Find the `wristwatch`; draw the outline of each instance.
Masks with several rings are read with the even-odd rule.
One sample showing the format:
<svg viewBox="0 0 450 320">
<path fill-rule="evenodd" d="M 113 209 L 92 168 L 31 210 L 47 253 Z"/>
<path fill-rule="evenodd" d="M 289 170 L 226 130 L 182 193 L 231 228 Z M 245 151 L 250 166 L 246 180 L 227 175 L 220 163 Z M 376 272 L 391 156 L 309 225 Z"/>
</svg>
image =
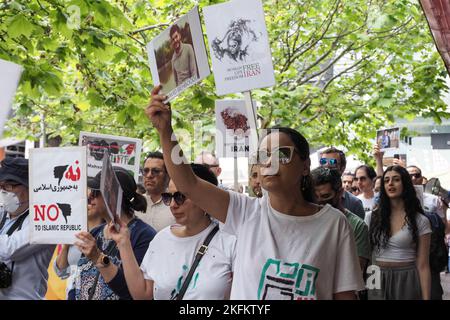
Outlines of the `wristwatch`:
<svg viewBox="0 0 450 320">
<path fill-rule="evenodd" d="M 110 258 L 108 256 L 101 252 L 96 262 L 95 266 L 98 268 L 105 268 L 105 267 L 109 266 L 110 262 Z"/>
</svg>

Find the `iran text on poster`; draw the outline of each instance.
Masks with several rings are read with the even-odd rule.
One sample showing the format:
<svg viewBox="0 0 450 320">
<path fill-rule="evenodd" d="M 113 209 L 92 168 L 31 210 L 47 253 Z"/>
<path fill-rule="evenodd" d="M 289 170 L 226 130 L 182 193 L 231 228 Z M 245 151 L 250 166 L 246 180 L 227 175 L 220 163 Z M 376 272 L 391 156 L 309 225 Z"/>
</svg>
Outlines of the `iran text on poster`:
<svg viewBox="0 0 450 320">
<path fill-rule="evenodd" d="M 2 137 L 5 124 L 6 121 L 10 115 L 11 107 L 16 91 L 21 75 L 23 69 L 22 66 L 6 61 L 0 59 L 0 138 Z"/>
<path fill-rule="evenodd" d="M 200 81 L 210 74 L 210 70 L 198 10 L 198 6 L 194 8 L 157 36 L 147 46 L 147 50 L 153 82 L 153 86 L 162 85 L 161 93 L 168 96 L 168 101 L 170 101 L 186 89 Z"/>
<path fill-rule="evenodd" d="M 203 10 L 212 63 L 213 72 L 216 85 L 216 91 L 218 95 L 247 91 L 258 88 L 273 86 L 275 82 L 272 60 L 261 0 L 247 0 L 245 1 L 233 1 L 206 7 Z"/>
<path fill-rule="evenodd" d="M 110 154 L 110 160 L 113 166 L 118 166 L 130 171 L 134 177 L 136 182 L 138 182 L 142 140 L 133 138 L 86 132 L 80 132 L 80 137 L 79 142 L 80 146 L 87 146 L 87 173 L 88 177 L 95 177 L 96 174 L 102 170 L 103 159 L 105 154 Z"/>
<path fill-rule="evenodd" d="M 66 147 L 62 148 L 52 148 L 30 149 L 29 181 L 30 211 L 29 219 L 31 219 L 31 243 L 52 244 L 72 244 L 76 241 L 75 234 L 87 230 L 86 151 L 86 147 Z"/>
<path fill-rule="evenodd" d="M 247 108 L 244 100 L 216 100 L 216 107 L 215 111 L 216 115 L 216 155 L 219 157 L 247 157 L 256 151 L 257 138 L 256 133 L 256 126 L 252 112 L 249 108 Z"/>
</svg>

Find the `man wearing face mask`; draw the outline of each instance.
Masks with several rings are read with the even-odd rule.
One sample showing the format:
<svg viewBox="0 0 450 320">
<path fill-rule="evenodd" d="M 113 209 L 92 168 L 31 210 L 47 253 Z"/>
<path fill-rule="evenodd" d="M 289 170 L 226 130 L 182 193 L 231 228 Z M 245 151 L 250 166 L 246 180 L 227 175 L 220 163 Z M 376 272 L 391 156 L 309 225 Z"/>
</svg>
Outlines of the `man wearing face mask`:
<svg viewBox="0 0 450 320">
<path fill-rule="evenodd" d="M 340 172 L 336 169 L 332 169 L 324 167 L 319 167 L 311 171 L 311 173 L 316 199 L 316 203 L 322 205 L 329 204 L 343 213 L 347 218 L 353 232 L 360 264 L 362 271 L 364 271 L 370 259 L 370 249 L 368 231 L 368 227 L 362 219 L 344 207 L 342 197 L 343 190 Z"/>
<path fill-rule="evenodd" d="M 0 201 L 3 205 L 0 209 L 0 300 L 43 300 L 47 290 L 48 268 L 55 246 L 51 245 L 30 245 L 29 240 L 30 227 L 29 220 L 28 175 L 28 159 L 14 158 L 7 157 L 1 162 L 0 173 Z"/>
</svg>

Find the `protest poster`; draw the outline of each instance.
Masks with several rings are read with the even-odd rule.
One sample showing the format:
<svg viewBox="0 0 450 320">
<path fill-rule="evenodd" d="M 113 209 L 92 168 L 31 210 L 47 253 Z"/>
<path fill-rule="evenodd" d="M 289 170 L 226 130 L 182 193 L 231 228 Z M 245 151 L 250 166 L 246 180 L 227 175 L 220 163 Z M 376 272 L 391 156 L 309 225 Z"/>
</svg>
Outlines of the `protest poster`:
<svg viewBox="0 0 450 320">
<path fill-rule="evenodd" d="M 79 145 L 82 146 L 87 146 L 87 173 L 88 177 L 95 177 L 96 174 L 102 170 L 104 155 L 109 154 L 112 165 L 121 167 L 129 171 L 133 174 L 136 182 L 138 181 L 142 141 L 141 139 L 110 135 L 87 132 L 80 132 Z"/>
<path fill-rule="evenodd" d="M 397 149 L 399 148 L 400 136 L 400 131 L 398 127 L 393 128 L 383 129 L 377 130 L 376 139 L 376 141 L 380 147 L 380 151 L 385 152 L 383 151 Z"/>
<path fill-rule="evenodd" d="M 111 219 L 115 224 L 117 231 L 119 230 L 119 226 L 117 220 L 121 215 L 121 210 L 123 190 L 122 189 L 114 171 L 109 157 L 103 157 L 103 164 L 101 174 L 100 187 L 100 191 L 103 197 L 107 210 L 108 214 Z"/>
<path fill-rule="evenodd" d="M 63 147 L 59 148 L 42 148 L 30 150 L 29 169 L 29 181 L 30 219 L 31 223 L 30 238 L 30 243 L 49 244 L 72 244 L 76 241 L 75 234 L 87 230 L 87 212 L 86 147 Z"/>
<path fill-rule="evenodd" d="M 216 91 L 218 95 L 247 91 L 258 88 L 273 86 L 275 82 L 270 46 L 264 18 L 264 13 L 261 0 L 248 0 L 244 1 L 231 1 L 206 7 L 203 10 L 208 41 L 211 54 L 212 65 L 216 86 Z"/>
<path fill-rule="evenodd" d="M 249 108 L 247 108 L 245 100 L 216 100 L 215 114 L 216 116 L 216 155 L 219 157 L 247 157 L 254 152 L 257 142 L 254 138 L 256 131 L 256 126 L 253 115 L 249 113 Z"/>
<path fill-rule="evenodd" d="M 210 71 L 203 34 L 200 22 L 198 7 L 196 6 L 147 44 L 147 50 L 154 87 L 155 86 L 162 84 L 161 94 L 167 95 L 169 101 L 191 86 L 197 83 L 209 75 Z"/>
<path fill-rule="evenodd" d="M 8 119 L 10 117 L 12 104 L 23 69 L 22 66 L 0 59 L 0 138 L 2 137 L 5 125 L 5 123 Z"/>
</svg>

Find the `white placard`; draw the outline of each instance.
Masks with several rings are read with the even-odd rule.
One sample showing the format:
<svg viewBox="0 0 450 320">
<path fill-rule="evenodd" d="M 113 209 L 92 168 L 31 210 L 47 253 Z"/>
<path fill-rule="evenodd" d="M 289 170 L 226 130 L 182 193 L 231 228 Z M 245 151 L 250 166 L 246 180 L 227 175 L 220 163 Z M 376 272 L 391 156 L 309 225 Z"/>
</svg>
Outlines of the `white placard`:
<svg viewBox="0 0 450 320">
<path fill-rule="evenodd" d="M 380 151 L 385 152 L 383 151 L 398 149 L 400 144 L 400 131 L 399 127 L 384 129 L 377 130 L 376 141 L 379 145 L 380 147 Z"/>
<path fill-rule="evenodd" d="M 29 189 L 30 207 L 30 242 L 44 244 L 72 244 L 76 241 L 75 234 L 87 230 L 86 152 L 86 147 L 66 147 L 62 148 L 42 148 L 30 150 L 29 169 L 29 177 L 30 185 Z"/>
<path fill-rule="evenodd" d="M 273 86 L 275 81 L 271 54 L 264 16 L 262 2 L 258 0 L 247 0 L 245 1 L 232 1 L 206 7 L 203 10 L 216 87 L 216 91 L 218 95 L 247 91 L 258 88 Z"/>
<path fill-rule="evenodd" d="M 0 138 L 2 137 L 5 125 L 6 120 L 10 117 L 11 109 L 12 104 L 23 69 L 22 66 L 6 61 L 0 59 Z"/>
<path fill-rule="evenodd" d="M 134 176 L 136 183 L 138 182 L 142 140 L 140 139 L 118 136 L 85 132 L 80 132 L 79 145 L 82 146 L 87 146 L 87 173 L 88 177 L 95 177 L 96 174 L 102 170 L 104 154 L 110 153 L 110 160 L 113 166 L 119 166 L 129 171 Z"/>
<path fill-rule="evenodd" d="M 198 7 L 196 6 L 172 25 L 157 36 L 151 42 L 147 44 L 147 50 L 154 87 L 155 86 L 162 84 L 161 94 L 167 95 L 169 101 L 191 86 L 197 83 L 209 75 L 210 71 L 203 34 L 200 22 Z"/>
<path fill-rule="evenodd" d="M 216 120 L 216 155 L 219 157 L 248 157 L 255 150 L 253 145 L 254 139 L 252 139 L 252 135 L 256 134 L 256 126 L 253 115 L 246 106 L 245 100 L 216 100 L 216 106 L 215 110 Z"/>
</svg>

